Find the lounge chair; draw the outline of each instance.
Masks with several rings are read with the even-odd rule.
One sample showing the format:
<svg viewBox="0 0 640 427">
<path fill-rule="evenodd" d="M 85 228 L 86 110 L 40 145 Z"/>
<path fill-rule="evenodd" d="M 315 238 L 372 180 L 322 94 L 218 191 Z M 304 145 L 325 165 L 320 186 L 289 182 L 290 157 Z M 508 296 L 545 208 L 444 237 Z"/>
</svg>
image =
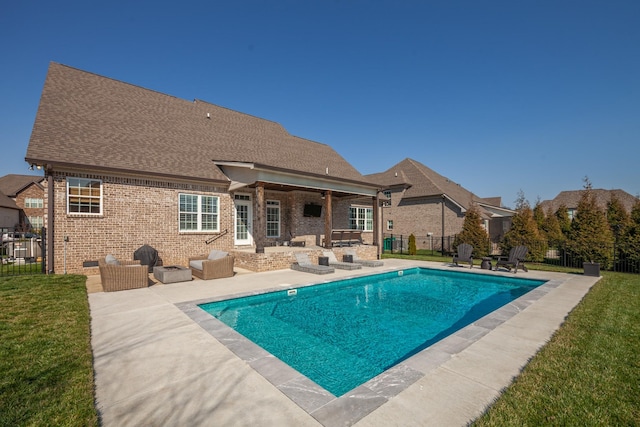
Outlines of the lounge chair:
<svg viewBox="0 0 640 427">
<path fill-rule="evenodd" d="M 350 255 L 352 257 L 353 263 L 363 265 L 361 266 L 370 267 L 379 267 L 384 265 L 383 261 L 377 260 L 367 260 L 359 258 L 356 251 L 351 249 L 349 249 L 345 251 L 346 255 Z"/>
<path fill-rule="evenodd" d="M 334 267 L 312 264 L 307 254 L 302 252 L 295 252 L 296 262 L 291 265 L 291 269 L 310 273 L 319 274 L 325 274 L 332 273 L 335 271 Z"/>
<path fill-rule="evenodd" d="M 473 266 L 473 258 L 472 254 L 473 250 L 473 246 L 467 243 L 463 243 L 457 246 L 457 253 L 453 257 L 453 262 L 457 267 L 459 262 L 469 262 L 471 269 Z"/>
<path fill-rule="evenodd" d="M 508 258 L 504 257 L 500 257 L 497 261 L 495 269 L 497 271 L 499 266 L 506 267 L 510 272 L 513 267 L 514 269 L 514 274 L 517 273 L 518 267 L 528 273 L 528 270 L 524 264 L 525 258 L 528 252 L 527 246 L 517 246 L 512 248 L 511 249 Z"/>
<path fill-rule="evenodd" d="M 108 292 L 141 288 L 145 288 L 149 286 L 149 278 L 147 265 L 141 265 L 139 260 L 129 261 L 123 261 L 117 260 L 113 255 L 107 255 L 104 260 L 100 259 L 98 263 L 103 291 Z"/>
<path fill-rule="evenodd" d="M 361 269 L 362 265 L 354 263 L 344 262 L 338 261 L 333 251 L 323 251 L 323 256 L 327 257 L 328 259 L 329 266 L 334 267 L 339 269 L 350 270 Z"/>
<path fill-rule="evenodd" d="M 213 249 L 208 255 L 201 255 L 189 258 L 189 266 L 193 275 L 203 280 L 207 280 L 220 278 L 231 277 L 234 275 L 233 266 L 234 268 L 234 257 L 227 252 Z"/>
</svg>

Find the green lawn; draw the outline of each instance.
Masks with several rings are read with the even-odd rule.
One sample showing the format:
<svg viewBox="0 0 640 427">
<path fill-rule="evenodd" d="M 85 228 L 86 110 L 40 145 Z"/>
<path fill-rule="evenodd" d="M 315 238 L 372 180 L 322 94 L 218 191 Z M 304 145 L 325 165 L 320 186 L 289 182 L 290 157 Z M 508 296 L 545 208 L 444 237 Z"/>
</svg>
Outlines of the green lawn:
<svg viewBox="0 0 640 427">
<path fill-rule="evenodd" d="M 523 372 L 490 409 L 474 426 L 528 426 L 551 425 L 576 426 L 625 426 L 640 425 L 640 276 L 618 273 L 604 273 L 602 278 L 572 312 L 562 327 L 525 368 Z"/>
<path fill-rule="evenodd" d="M 45 275 L 0 278 L 0 373 L 0 426 L 94 426 L 99 424 L 94 404 L 94 393 L 92 359 L 90 343 L 89 310 L 84 276 L 72 275 L 46 276 Z"/>
<path fill-rule="evenodd" d="M 475 425 L 517 426 L 560 425 L 640 425 L 640 280 L 640 276 L 605 272 L 603 277 L 570 315 L 563 326 L 552 339 L 532 360 L 517 379 Z M 62 275 L 0 278 L 0 426 L 98 426 L 98 419 L 94 405 L 92 360 L 90 344 L 89 311 L 84 276 Z"/>
</svg>

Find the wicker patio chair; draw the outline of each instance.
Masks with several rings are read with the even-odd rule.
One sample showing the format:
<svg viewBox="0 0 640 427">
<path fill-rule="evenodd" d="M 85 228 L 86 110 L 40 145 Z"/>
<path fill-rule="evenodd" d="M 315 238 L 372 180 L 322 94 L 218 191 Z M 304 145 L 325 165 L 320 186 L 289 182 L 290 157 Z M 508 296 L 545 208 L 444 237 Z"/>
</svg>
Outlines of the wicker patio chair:
<svg viewBox="0 0 640 427">
<path fill-rule="evenodd" d="M 140 265 L 140 261 L 116 261 L 108 263 L 104 260 L 98 260 L 102 286 L 104 291 L 107 292 L 149 287 L 148 267 L 144 265 Z"/>
<path fill-rule="evenodd" d="M 223 251 L 212 250 L 209 255 L 204 254 L 192 257 L 189 258 L 189 266 L 191 269 L 193 275 L 203 280 L 217 279 L 218 278 L 233 277 L 234 273 L 234 263 L 235 257 Z"/>
<path fill-rule="evenodd" d="M 497 271 L 499 266 L 506 267 L 510 272 L 513 267 L 514 269 L 514 274 L 517 273 L 518 267 L 528 273 L 528 270 L 524 263 L 526 257 L 528 252 L 527 246 L 517 246 L 512 248 L 511 249 L 508 258 L 504 257 L 500 257 L 497 261 L 495 269 Z"/>
<path fill-rule="evenodd" d="M 473 258 L 472 254 L 473 250 L 473 246 L 467 243 L 463 243 L 457 246 L 457 253 L 453 257 L 453 263 L 457 266 L 459 261 L 462 262 L 469 262 L 471 269 L 473 266 Z"/>
</svg>

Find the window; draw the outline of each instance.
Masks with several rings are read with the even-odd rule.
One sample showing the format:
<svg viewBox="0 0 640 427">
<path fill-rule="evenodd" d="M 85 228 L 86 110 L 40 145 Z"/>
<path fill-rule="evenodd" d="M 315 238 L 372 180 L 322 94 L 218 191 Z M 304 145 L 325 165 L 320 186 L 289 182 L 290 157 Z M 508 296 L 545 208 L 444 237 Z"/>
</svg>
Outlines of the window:
<svg viewBox="0 0 640 427">
<path fill-rule="evenodd" d="M 373 231 L 373 208 L 355 207 L 350 207 L 349 228 L 354 229 L 366 231 Z"/>
<path fill-rule="evenodd" d="M 95 180 L 80 178 L 67 178 L 67 212 L 70 214 L 93 214 L 97 215 L 102 214 L 102 182 L 99 180 Z"/>
<path fill-rule="evenodd" d="M 567 209 L 568 218 L 572 221 L 575 217 L 576 211 L 578 210 L 574 209 Z"/>
<path fill-rule="evenodd" d="M 266 237 L 276 238 L 280 236 L 280 201 L 266 200 Z"/>
<path fill-rule="evenodd" d="M 25 208 L 43 208 L 43 199 L 31 198 L 25 198 Z"/>
<path fill-rule="evenodd" d="M 43 227 L 44 226 L 43 217 L 41 216 L 29 216 L 27 219 L 32 229 L 39 229 Z"/>
<path fill-rule="evenodd" d="M 383 201 L 383 206 L 391 206 L 391 198 L 392 194 L 390 190 L 385 190 L 383 193 L 384 195 L 388 200 Z"/>
<path fill-rule="evenodd" d="M 387 220 L 387 230 L 393 230 L 393 220 Z"/>
<path fill-rule="evenodd" d="M 179 194 L 179 231 L 184 232 L 194 232 L 203 231 L 210 232 L 219 231 L 219 198 L 214 196 L 210 196 L 186 194 Z"/>
</svg>

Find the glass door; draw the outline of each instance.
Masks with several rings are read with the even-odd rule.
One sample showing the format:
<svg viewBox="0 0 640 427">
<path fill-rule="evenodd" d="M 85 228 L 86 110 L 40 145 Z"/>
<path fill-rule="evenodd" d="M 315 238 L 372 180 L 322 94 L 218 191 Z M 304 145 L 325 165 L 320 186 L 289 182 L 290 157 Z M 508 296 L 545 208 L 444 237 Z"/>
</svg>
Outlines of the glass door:
<svg viewBox="0 0 640 427">
<path fill-rule="evenodd" d="M 253 244 L 252 233 L 252 205 L 251 198 L 249 195 L 237 194 L 234 196 L 235 208 L 235 227 L 234 244 L 240 246 Z"/>
</svg>

